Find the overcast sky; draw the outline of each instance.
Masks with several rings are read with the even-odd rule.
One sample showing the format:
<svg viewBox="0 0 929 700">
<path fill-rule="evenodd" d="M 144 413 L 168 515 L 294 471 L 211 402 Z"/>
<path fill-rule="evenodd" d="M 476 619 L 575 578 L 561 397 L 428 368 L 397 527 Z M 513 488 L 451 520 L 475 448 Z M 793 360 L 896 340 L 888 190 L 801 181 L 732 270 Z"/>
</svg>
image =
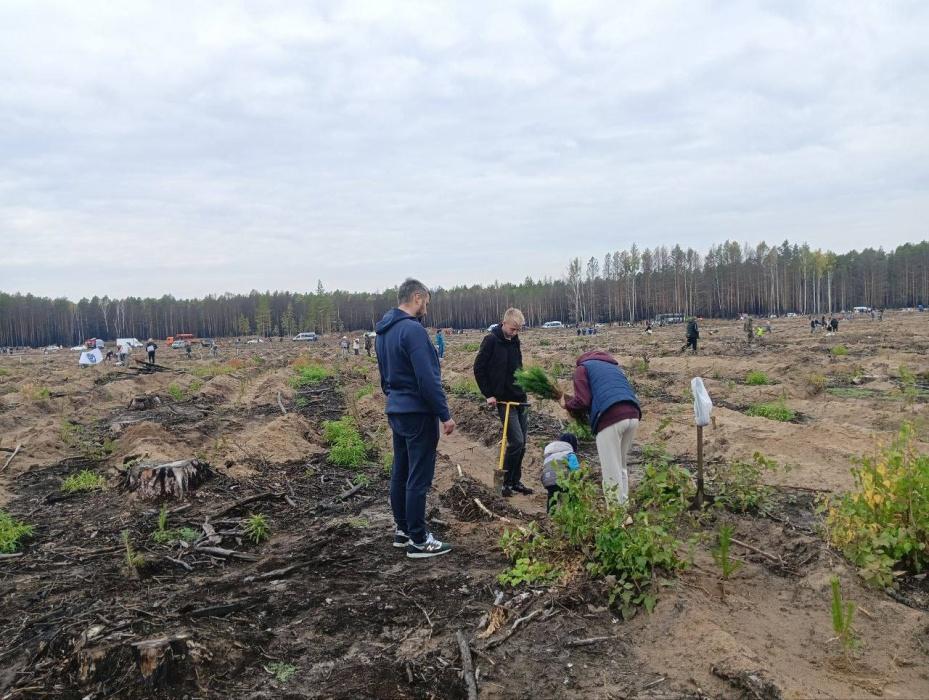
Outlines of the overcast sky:
<svg viewBox="0 0 929 700">
<path fill-rule="evenodd" d="M 267 289 L 311 290 L 320 278 L 328 289 L 376 290 L 415 275 L 433 287 L 563 275 L 568 260 L 630 247 L 680 244 L 703 253 L 715 242 L 804 242 L 838 251 L 927 239 L 929 215 L 929 1 L 593 2 L 295 2 L 3 0 L 0 4 L 0 290 L 55 296 L 197 295 Z"/>
</svg>

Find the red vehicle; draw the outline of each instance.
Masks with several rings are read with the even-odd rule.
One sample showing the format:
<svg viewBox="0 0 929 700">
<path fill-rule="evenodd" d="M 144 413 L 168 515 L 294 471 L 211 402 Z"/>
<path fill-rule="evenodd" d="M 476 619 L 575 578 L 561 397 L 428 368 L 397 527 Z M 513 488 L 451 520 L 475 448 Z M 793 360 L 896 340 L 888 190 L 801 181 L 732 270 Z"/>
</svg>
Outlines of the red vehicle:
<svg viewBox="0 0 929 700">
<path fill-rule="evenodd" d="M 181 333 L 166 338 L 166 344 L 171 345 L 175 341 L 179 340 L 183 340 L 189 343 L 196 338 L 194 334 L 185 333 Z"/>
</svg>

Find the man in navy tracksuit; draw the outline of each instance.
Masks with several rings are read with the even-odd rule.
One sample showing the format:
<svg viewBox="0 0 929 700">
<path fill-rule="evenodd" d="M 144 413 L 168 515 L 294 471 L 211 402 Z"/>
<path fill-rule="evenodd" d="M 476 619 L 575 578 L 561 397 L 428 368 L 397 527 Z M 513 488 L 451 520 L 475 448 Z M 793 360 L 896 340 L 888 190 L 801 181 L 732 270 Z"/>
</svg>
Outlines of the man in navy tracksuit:
<svg viewBox="0 0 929 700">
<path fill-rule="evenodd" d="M 396 525 L 394 547 L 405 548 L 408 558 L 429 558 L 450 552 L 451 546 L 434 538 L 427 528 L 425 519 L 426 497 L 433 480 L 440 426 L 445 435 L 450 435 L 455 428 L 442 385 L 437 352 L 420 320 L 426 314 L 431 295 L 428 288 L 417 280 L 407 279 L 398 290 L 398 307 L 387 312 L 376 326 L 377 337 L 375 346 L 383 393 L 387 396 L 386 412 L 393 436 L 394 463 L 392 467 L 390 497 Z"/>
<path fill-rule="evenodd" d="M 581 355 L 577 360 L 573 380 L 574 396 L 564 394 L 560 400 L 561 405 L 578 419 L 587 419 L 594 435 L 601 464 L 603 490 L 608 499 L 616 498 L 621 504 L 627 501 L 629 489 L 627 463 L 627 456 L 641 418 L 641 411 L 638 400 L 625 374 L 613 356 L 604 351 L 594 350 Z"/>
</svg>

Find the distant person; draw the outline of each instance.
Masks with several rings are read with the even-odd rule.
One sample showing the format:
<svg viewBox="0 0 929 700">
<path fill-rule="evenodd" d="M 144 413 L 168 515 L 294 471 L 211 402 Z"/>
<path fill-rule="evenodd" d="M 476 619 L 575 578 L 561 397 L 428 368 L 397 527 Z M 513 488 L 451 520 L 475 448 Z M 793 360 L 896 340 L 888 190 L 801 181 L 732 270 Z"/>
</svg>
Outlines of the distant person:
<svg viewBox="0 0 929 700">
<path fill-rule="evenodd" d="M 368 357 L 371 357 L 371 353 L 373 342 L 371 334 L 366 332 L 364 336 L 364 346 Z"/>
<path fill-rule="evenodd" d="M 186 342 L 185 345 L 186 358 L 189 360 L 192 359 L 192 345 L 190 342 Z"/>
<path fill-rule="evenodd" d="M 427 312 L 430 296 L 428 288 L 418 280 L 407 279 L 398 288 L 398 307 L 388 311 L 377 325 L 376 353 L 382 390 L 386 397 L 386 413 L 392 433 L 394 459 L 391 472 L 390 501 L 396 526 L 393 547 L 405 548 L 407 558 L 428 558 L 445 554 L 452 550 L 450 545 L 436 539 L 428 530 L 426 520 L 426 497 L 433 481 L 440 428 L 446 436 L 451 435 L 455 427 L 442 385 L 439 362 L 428 333 L 420 322 Z"/>
<path fill-rule="evenodd" d="M 352 342 L 353 354 L 356 356 L 358 356 L 360 352 L 360 343 L 357 337 L 355 338 L 354 338 Z"/>
<path fill-rule="evenodd" d="M 749 344 L 751 344 L 753 335 L 753 320 L 751 316 L 747 316 L 743 325 L 743 329 L 746 334 L 747 340 Z"/>
<path fill-rule="evenodd" d="M 815 331 L 817 323 L 816 319 L 814 319 L 811 315 L 810 319 L 810 323 L 811 333 L 812 335 Z"/>
<path fill-rule="evenodd" d="M 446 346 L 444 335 L 442 329 L 438 329 L 436 333 L 436 344 L 438 355 L 440 362 L 444 361 Z"/>
<path fill-rule="evenodd" d="M 821 318 L 820 322 L 820 326 L 825 330 L 827 324 L 826 323 L 826 319 L 824 315 Z"/>
<path fill-rule="evenodd" d="M 884 311 L 885 310 L 881 309 L 878 312 L 878 320 L 881 321 L 883 320 Z"/>
<path fill-rule="evenodd" d="M 597 449 L 601 464 L 604 493 L 608 500 L 615 498 L 621 505 L 627 501 L 629 491 L 627 463 L 627 456 L 641 418 L 641 409 L 636 395 L 624 373 L 613 356 L 604 351 L 596 350 L 582 354 L 577 360 L 573 378 L 574 396 L 565 395 L 558 401 L 576 420 L 588 420 L 592 432 L 596 437 Z"/>
<path fill-rule="evenodd" d="M 697 354 L 697 345 L 699 337 L 699 330 L 696 319 L 695 317 L 690 317 L 687 322 L 686 331 L 686 343 L 681 347 L 680 352 L 684 352 L 688 347 L 692 348 L 692 353 Z"/>
<path fill-rule="evenodd" d="M 122 344 L 117 347 L 118 352 L 119 362 L 126 366 L 129 352 L 129 346 L 126 342 Z"/>
<path fill-rule="evenodd" d="M 644 333 L 647 334 L 651 335 L 653 331 L 652 330 L 651 320 L 647 320 L 645 326 Z"/>
<path fill-rule="evenodd" d="M 830 325 L 832 333 L 837 333 L 839 322 L 837 318 L 833 316 L 830 320 Z"/>
<path fill-rule="evenodd" d="M 550 443 L 544 448 L 541 481 L 548 494 L 547 509 L 550 514 L 556 505 L 556 494 L 565 491 L 562 487 L 558 485 L 558 479 L 567 472 L 577 470 L 580 465 L 576 454 L 578 447 L 578 441 L 574 434 L 569 432 L 561 434 L 558 439 Z"/>
<path fill-rule="evenodd" d="M 508 308 L 504 313 L 501 323 L 497 324 L 484 338 L 474 362 L 473 369 L 475 379 L 488 405 L 495 408 L 502 423 L 507 422 L 507 445 L 504 461 L 504 485 L 502 495 L 507 498 L 516 493 L 530 495 L 534 491 L 521 482 L 522 462 L 525 454 L 528 436 L 528 425 L 527 394 L 515 381 L 514 372 L 522 367 L 522 353 L 518 335 L 525 322 L 522 312 L 515 308 Z M 509 418 L 506 422 L 506 403 L 516 403 L 520 405 L 510 406 Z"/>
<path fill-rule="evenodd" d="M 148 358 L 148 364 L 155 364 L 155 352 L 158 346 L 154 343 L 153 339 L 149 338 L 146 345 L 146 349 Z"/>
<path fill-rule="evenodd" d="M 341 355 L 343 358 L 347 358 L 348 355 L 349 343 L 347 336 L 342 336 L 340 341 Z"/>
</svg>

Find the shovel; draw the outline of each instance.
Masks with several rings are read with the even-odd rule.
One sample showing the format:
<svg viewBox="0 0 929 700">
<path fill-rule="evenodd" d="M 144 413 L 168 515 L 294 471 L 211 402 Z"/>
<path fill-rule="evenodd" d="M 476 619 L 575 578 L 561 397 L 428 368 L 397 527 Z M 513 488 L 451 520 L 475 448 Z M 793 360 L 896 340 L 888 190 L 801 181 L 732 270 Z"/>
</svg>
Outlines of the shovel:
<svg viewBox="0 0 929 700">
<path fill-rule="evenodd" d="M 504 469 L 505 455 L 507 442 L 508 424 L 511 407 L 515 406 L 526 405 L 519 402 L 506 402 L 497 402 L 505 404 L 505 409 L 502 438 L 498 461 L 498 465 L 496 470 L 494 470 L 494 490 L 497 495 L 502 495 L 505 482 L 506 469 Z"/>
</svg>

